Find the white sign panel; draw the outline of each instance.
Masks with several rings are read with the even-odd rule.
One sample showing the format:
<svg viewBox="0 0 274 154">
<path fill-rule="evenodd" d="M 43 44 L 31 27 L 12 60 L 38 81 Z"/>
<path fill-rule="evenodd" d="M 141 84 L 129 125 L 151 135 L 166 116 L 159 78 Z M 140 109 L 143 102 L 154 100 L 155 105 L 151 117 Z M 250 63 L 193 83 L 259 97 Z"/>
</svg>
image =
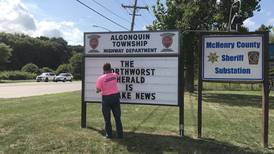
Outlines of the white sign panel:
<svg viewBox="0 0 274 154">
<path fill-rule="evenodd" d="M 102 68 L 103 64 L 109 62 L 112 66 L 113 72 L 117 72 L 119 75 L 118 81 L 121 99 L 121 102 L 134 103 L 149 104 L 153 104 L 178 105 L 178 57 L 85 57 L 85 78 L 84 101 L 101 101 L 101 95 L 96 93 L 95 84 L 96 80 L 103 72 Z"/>
<path fill-rule="evenodd" d="M 85 43 L 85 55 L 115 55 L 120 54 L 118 55 L 133 54 L 161 54 L 174 53 L 178 54 L 178 38 L 179 33 L 177 31 L 159 32 L 151 32 L 145 31 L 141 32 L 134 32 L 130 33 L 126 32 L 102 33 L 84 33 Z"/>
<path fill-rule="evenodd" d="M 263 36 L 258 34 L 252 34 L 250 35 L 207 35 L 203 36 L 202 45 L 202 80 L 233 81 L 263 81 Z"/>
</svg>

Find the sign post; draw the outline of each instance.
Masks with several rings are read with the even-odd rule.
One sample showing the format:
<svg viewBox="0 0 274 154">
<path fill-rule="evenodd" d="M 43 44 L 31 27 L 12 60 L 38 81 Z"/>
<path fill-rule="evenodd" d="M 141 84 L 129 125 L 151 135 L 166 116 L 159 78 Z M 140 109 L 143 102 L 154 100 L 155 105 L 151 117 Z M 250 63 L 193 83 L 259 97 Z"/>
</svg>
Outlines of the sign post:
<svg viewBox="0 0 274 154">
<path fill-rule="evenodd" d="M 97 78 L 103 73 L 102 69 L 103 63 L 111 63 L 113 72 L 119 73 L 118 84 L 120 90 L 121 104 L 128 104 L 155 105 L 177 106 L 180 107 L 179 112 L 180 117 L 179 120 L 180 134 L 183 134 L 183 92 L 182 81 L 183 73 L 180 68 L 183 68 L 181 60 L 179 33 L 178 31 L 157 31 L 153 32 L 145 31 L 141 31 L 137 32 L 119 32 L 97 33 L 84 33 L 84 48 L 85 50 L 83 64 L 84 79 L 82 81 L 82 127 L 86 127 L 86 103 L 96 103 L 101 102 L 101 95 L 96 93 L 95 84 Z"/>
<path fill-rule="evenodd" d="M 250 83 L 263 83 L 262 94 L 263 98 L 262 100 L 263 118 L 262 123 L 263 121 L 263 144 L 266 148 L 268 144 L 268 118 L 269 114 L 268 103 L 269 96 L 268 95 L 268 52 L 267 47 L 268 37 L 268 33 L 203 33 L 201 37 L 201 46 L 199 75 L 198 88 L 198 137 L 201 137 L 202 127 L 202 82 L 227 82 Z"/>
</svg>

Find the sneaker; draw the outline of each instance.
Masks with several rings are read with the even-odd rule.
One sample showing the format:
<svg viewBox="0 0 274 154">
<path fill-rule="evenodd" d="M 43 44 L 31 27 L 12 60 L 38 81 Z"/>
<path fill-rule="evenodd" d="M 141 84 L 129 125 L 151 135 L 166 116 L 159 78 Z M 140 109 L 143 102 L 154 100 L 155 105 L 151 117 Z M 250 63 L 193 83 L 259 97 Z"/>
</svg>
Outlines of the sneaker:
<svg viewBox="0 0 274 154">
<path fill-rule="evenodd" d="M 103 137 L 106 139 L 111 139 L 112 137 L 111 136 L 107 136 L 107 135 Z"/>
</svg>

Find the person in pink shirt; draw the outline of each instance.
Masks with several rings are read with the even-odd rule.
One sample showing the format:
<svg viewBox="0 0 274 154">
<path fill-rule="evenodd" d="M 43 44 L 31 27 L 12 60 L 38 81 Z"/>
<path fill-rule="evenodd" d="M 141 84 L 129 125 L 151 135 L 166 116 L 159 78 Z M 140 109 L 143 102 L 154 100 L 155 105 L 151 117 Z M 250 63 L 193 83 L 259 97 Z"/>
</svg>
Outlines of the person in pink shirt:
<svg viewBox="0 0 274 154">
<path fill-rule="evenodd" d="M 103 64 L 103 68 L 104 74 L 98 77 L 96 81 L 96 92 L 101 94 L 102 96 L 102 111 L 105 123 L 106 138 L 112 138 L 111 114 L 110 112 L 111 110 L 113 114 L 115 119 L 117 135 L 118 138 L 123 138 L 123 129 L 121 119 L 120 98 L 120 94 L 118 89 L 117 82 L 118 74 L 112 72 L 110 63 Z"/>
</svg>

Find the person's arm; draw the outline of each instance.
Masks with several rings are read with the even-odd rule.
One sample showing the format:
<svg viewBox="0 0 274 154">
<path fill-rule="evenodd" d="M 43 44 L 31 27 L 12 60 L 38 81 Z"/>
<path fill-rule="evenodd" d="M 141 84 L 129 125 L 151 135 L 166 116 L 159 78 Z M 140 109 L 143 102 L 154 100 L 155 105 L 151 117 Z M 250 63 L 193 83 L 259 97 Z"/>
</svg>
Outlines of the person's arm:
<svg viewBox="0 0 274 154">
<path fill-rule="evenodd" d="M 100 78 L 98 78 L 96 82 L 96 93 L 98 93 L 102 91 L 101 88 L 102 90 L 102 82 Z"/>
</svg>

